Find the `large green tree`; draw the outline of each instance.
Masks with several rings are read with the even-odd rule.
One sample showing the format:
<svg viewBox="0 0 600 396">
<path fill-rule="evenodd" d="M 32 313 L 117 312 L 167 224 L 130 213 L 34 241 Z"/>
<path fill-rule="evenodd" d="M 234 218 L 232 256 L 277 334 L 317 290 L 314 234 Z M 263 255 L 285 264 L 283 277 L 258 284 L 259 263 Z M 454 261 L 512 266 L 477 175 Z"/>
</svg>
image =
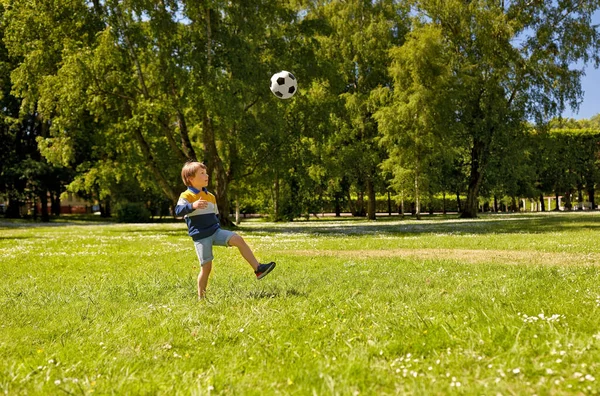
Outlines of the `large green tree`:
<svg viewBox="0 0 600 396">
<path fill-rule="evenodd" d="M 394 176 L 392 185 L 398 191 L 410 192 L 407 196 L 413 198 L 417 217 L 419 217 L 421 196 L 427 191 L 433 192 L 438 184 L 440 189 L 442 183 L 436 182 L 444 164 L 452 160 L 456 154 L 451 148 L 452 124 L 447 125 L 448 112 L 452 110 L 450 97 L 451 89 L 449 85 L 452 75 L 448 60 L 449 56 L 445 53 L 441 29 L 433 25 L 427 25 L 415 28 L 408 36 L 406 44 L 391 51 L 392 60 L 390 71 L 394 82 L 392 94 L 387 96 L 387 87 L 373 92 L 373 97 L 387 104 L 375 113 L 381 135 L 380 144 L 387 149 L 388 157 L 382 164 L 384 169 L 388 171 Z"/>
<path fill-rule="evenodd" d="M 20 217 L 22 205 L 28 200 L 32 205 L 33 215 L 37 217 L 37 204 L 40 203 L 42 221 L 49 221 L 50 212 L 56 215 L 60 215 L 60 195 L 65 185 L 71 178 L 71 173 L 65 168 L 51 164 L 42 156 L 38 148 L 37 140 L 48 135 L 49 123 L 41 115 L 39 109 L 39 95 L 33 94 L 29 97 L 17 97 L 20 91 L 19 82 L 22 88 L 27 82 L 26 70 L 22 70 L 22 65 L 26 60 L 26 56 L 21 53 L 11 54 L 8 47 L 14 44 L 14 28 L 11 24 L 12 10 L 11 4 L 5 5 L 0 3 L 0 139 L 0 193 L 8 198 L 7 217 Z M 34 67 L 52 69 L 52 62 L 47 62 L 37 53 L 37 61 Z M 52 204 L 48 207 L 48 198 L 50 196 Z"/>
<path fill-rule="evenodd" d="M 88 194 L 134 176 L 142 186 L 151 183 L 173 203 L 182 187 L 179 174 L 182 163 L 189 159 L 204 160 L 208 166 L 224 222 L 229 211 L 228 187 L 230 182 L 244 173 L 242 167 L 266 157 L 266 150 L 244 150 L 245 143 L 256 148 L 255 140 L 260 134 L 247 128 L 253 117 L 266 117 L 269 108 L 262 106 L 260 112 L 250 113 L 251 108 L 268 96 L 267 83 L 275 61 L 285 61 L 288 46 L 294 41 L 297 10 L 273 0 L 236 2 L 214 1 L 206 3 L 178 1 L 149 2 L 145 1 L 65 2 L 56 7 L 36 8 L 34 1 L 5 1 L 10 4 L 9 28 L 12 33 L 8 48 L 25 59 L 13 75 L 17 95 L 23 98 L 23 107 L 34 101 L 40 103 L 40 116 L 52 121 L 51 135 L 41 143 L 48 158 L 78 167 L 80 175 L 74 187 L 85 189 Z M 88 159 L 77 158 L 78 144 L 92 142 Z M 113 181 L 99 175 L 109 175 L 111 169 Z"/>
<path fill-rule="evenodd" d="M 374 102 L 370 100 L 371 91 L 382 85 L 389 85 L 391 81 L 387 68 L 390 60 L 389 49 L 402 44 L 408 27 L 407 9 L 404 3 L 386 0 L 379 1 L 361 0 L 351 1 L 322 1 L 314 11 L 326 20 L 331 30 L 328 35 L 318 37 L 322 47 L 321 54 L 334 63 L 338 76 L 331 86 L 339 97 L 341 106 L 338 112 L 332 114 L 335 133 L 329 142 L 340 165 L 337 169 L 343 171 L 341 175 L 331 175 L 345 181 L 348 187 L 352 186 L 359 199 L 355 212 L 360 214 L 361 201 L 365 191 L 368 199 L 367 215 L 369 219 L 375 219 L 375 200 L 378 185 L 384 185 L 379 165 L 385 156 L 377 142 L 377 124 L 373 115 L 377 109 Z"/>
<path fill-rule="evenodd" d="M 476 0 L 469 1 L 455 0 L 414 0 L 414 12 L 418 17 L 418 25 L 434 25 L 439 27 L 452 75 L 452 81 L 448 84 L 452 109 L 445 123 L 457 132 L 455 145 L 464 147 L 470 154 L 467 198 L 461 217 L 477 217 L 478 198 L 484 175 L 497 145 L 521 125 L 524 120 L 530 118 L 542 123 L 561 113 L 567 105 L 575 108 L 582 94 L 580 83 L 582 71 L 572 66 L 577 63 L 599 62 L 600 35 L 590 16 L 599 8 L 599 2 L 567 0 L 558 2 L 550 0 L 529 2 L 518 1 Z M 428 110 L 425 103 L 421 111 L 435 111 L 433 103 Z M 436 89 L 423 84 L 424 89 Z"/>
</svg>

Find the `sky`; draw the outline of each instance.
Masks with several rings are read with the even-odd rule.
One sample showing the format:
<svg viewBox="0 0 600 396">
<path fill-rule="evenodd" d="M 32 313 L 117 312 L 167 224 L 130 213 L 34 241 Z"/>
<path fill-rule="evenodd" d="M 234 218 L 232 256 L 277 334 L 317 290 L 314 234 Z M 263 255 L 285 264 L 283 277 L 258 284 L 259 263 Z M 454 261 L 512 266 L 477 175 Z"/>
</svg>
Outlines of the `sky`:
<svg viewBox="0 0 600 396">
<path fill-rule="evenodd" d="M 585 71 L 586 75 L 582 77 L 581 82 L 582 88 L 584 92 L 584 97 L 579 109 L 578 113 L 573 112 L 570 108 L 563 113 L 563 117 L 567 118 L 584 119 L 588 119 L 595 115 L 600 113 L 600 69 L 595 69 L 593 65 L 588 65 Z M 597 11 L 594 15 L 593 20 L 593 24 L 600 24 L 600 11 Z"/>
</svg>

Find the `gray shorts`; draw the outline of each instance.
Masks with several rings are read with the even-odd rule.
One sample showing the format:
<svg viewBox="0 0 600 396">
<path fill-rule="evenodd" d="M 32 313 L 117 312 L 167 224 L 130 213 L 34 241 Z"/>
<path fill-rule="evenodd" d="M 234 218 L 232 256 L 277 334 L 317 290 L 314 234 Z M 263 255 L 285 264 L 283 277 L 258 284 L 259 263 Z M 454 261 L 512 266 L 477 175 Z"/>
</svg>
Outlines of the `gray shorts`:
<svg viewBox="0 0 600 396">
<path fill-rule="evenodd" d="M 212 261 L 214 259 L 213 252 L 213 245 L 220 246 L 229 246 L 228 243 L 231 238 L 236 234 L 230 231 L 221 229 L 219 228 L 215 233 L 208 237 L 199 240 L 194 242 L 196 252 L 201 266 L 208 262 Z"/>
</svg>

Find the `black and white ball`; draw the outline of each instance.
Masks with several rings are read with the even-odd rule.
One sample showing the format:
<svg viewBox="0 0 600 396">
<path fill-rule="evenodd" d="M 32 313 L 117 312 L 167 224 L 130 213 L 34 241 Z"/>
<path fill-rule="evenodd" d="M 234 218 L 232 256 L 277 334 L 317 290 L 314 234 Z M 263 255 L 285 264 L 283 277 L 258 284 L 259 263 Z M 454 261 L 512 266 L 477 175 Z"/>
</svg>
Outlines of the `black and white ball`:
<svg viewBox="0 0 600 396">
<path fill-rule="evenodd" d="M 287 71 L 281 71 L 274 74 L 271 78 L 270 88 L 274 95 L 281 99 L 289 99 L 296 93 L 297 89 L 297 81 L 294 75 Z"/>
</svg>

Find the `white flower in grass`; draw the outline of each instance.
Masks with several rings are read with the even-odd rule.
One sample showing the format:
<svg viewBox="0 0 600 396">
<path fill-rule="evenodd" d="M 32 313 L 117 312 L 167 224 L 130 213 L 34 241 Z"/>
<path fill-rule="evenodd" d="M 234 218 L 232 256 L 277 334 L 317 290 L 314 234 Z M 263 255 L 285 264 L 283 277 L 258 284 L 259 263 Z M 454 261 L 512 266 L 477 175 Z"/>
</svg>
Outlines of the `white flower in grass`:
<svg viewBox="0 0 600 396">
<path fill-rule="evenodd" d="M 546 370 L 546 374 L 550 375 L 554 374 L 554 372 L 551 368 L 547 368 Z"/>
<path fill-rule="evenodd" d="M 595 377 L 589 374 L 587 374 L 586 376 L 585 374 L 585 379 L 591 382 L 595 381 Z"/>
<path fill-rule="evenodd" d="M 458 381 L 457 382 L 455 377 L 452 377 L 452 382 L 450 384 L 451 387 L 461 387 L 462 383 Z"/>
<path fill-rule="evenodd" d="M 57 386 L 61 384 L 61 380 L 59 379 L 58 379 L 54 381 L 54 384 L 57 385 Z"/>
<path fill-rule="evenodd" d="M 518 374 L 522 371 L 521 370 L 520 368 L 516 368 L 512 370 L 513 374 Z"/>
</svg>

